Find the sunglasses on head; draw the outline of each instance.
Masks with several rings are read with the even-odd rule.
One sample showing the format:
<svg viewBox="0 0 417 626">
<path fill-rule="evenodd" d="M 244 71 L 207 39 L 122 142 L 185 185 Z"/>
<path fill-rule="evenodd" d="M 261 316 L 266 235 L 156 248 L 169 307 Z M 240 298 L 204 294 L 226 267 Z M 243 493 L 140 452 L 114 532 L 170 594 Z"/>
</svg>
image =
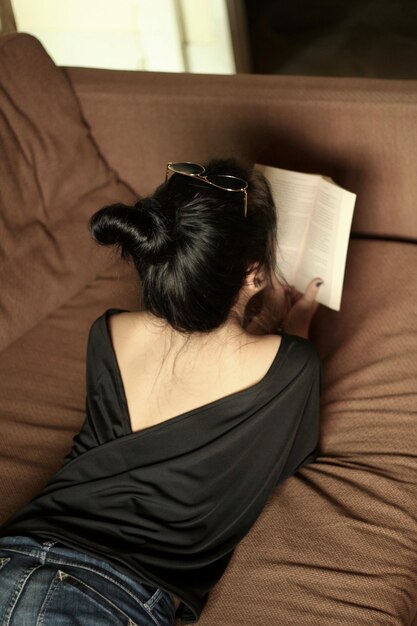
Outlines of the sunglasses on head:
<svg viewBox="0 0 417 626">
<path fill-rule="evenodd" d="M 211 174 L 207 176 L 203 175 L 206 170 L 203 165 L 187 162 L 177 163 L 169 162 L 167 165 L 165 182 L 167 180 L 170 172 L 195 178 L 220 189 L 233 192 L 244 192 L 244 216 L 246 219 L 247 213 L 247 193 L 248 183 L 243 179 L 230 175 Z"/>
</svg>

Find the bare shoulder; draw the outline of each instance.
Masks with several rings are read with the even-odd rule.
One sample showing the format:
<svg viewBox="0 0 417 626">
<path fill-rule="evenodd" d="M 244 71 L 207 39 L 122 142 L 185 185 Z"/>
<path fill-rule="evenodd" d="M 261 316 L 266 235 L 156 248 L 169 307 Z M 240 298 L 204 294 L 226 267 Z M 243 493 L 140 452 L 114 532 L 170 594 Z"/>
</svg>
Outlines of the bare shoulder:
<svg viewBox="0 0 417 626">
<path fill-rule="evenodd" d="M 245 333 L 236 340 L 226 341 L 222 343 L 216 340 L 212 342 L 194 343 L 185 352 L 178 354 L 176 350 L 168 358 L 166 336 L 164 332 L 160 333 L 146 314 L 141 312 L 121 312 L 117 315 L 109 316 L 109 329 L 124 383 L 125 393 L 128 399 L 130 415 L 134 416 L 132 428 L 137 431 L 138 425 L 151 425 L 168 418 L 196 408 L 196 397 L 198 398 L 197 407 L 250 387 L 262 380 L 273 364 L 279 352 L 282 339 L 281 335 L 270 335 L 258 336 Z M 167 366 L 165 372 L 161 375 L 160 362 Z M 170 367 L 175 366 L 174 378 Z M 149 396 L 150 387 L 153 391 L 153 396 Z M 165 323 L 161 320 L 162 330 Z M 144 396 L 149 399 L 144 403 Z"/>
<path fill-rule="evenodd" d="M 164 328 L 164 323 L 161 319 L 161 326 L 158 328 L 158 320 L 149 322 L 149 317 L 146 312 L 140 311 L 128 311 L 109 316 L 108 323 L 112 341 L 115 348 L 121 355 L 125 354 L 127 356 L 130 351 L 133 351 L 135 345 L 140 345 L 146 350 L 147 347 L 151 347 L 153 353 L 156 346 L 155 341 L 160 336 L 160 330 Z M 272 334 L 258 335 L 246 332 L 246 339 L 242 344 L 243 352 L 249 361 L 271 361 L 280 348 L 282 339 L 281 335 Z"/>
<path fill-rule="evenodd" d="M 260 336 L 253 336 L 254 340 L 253 347 L 254 351 L 259 355 L 265 357 L 267 361 L 269 356 L 273 356 L 280 348 L 282 340 L 282 336 L 273 334 L 267 334 Z"/>
<path fill-rule="evenodd" d="M 114 346 L 122 350 L 130 344 L 136 337 L 139 338 L 139 334 L 143 336 L 145 328 L 144 320 L 145 312 L 137 311 L 124 311 L 114 315 L 110 315 L 108 318 L 108 326 L 112 341 Z"/>
<path fill-rule="evenodd" d="M 110 327 L 119 329 L 123 332 L 125 330 L 132 329 L 132 327 L 136 327 L 144 317 L 145 313 L 140 311 L 123 311 L 118 313 L 115 315 L 110 315 L 108 319 Z"/>
</svg>

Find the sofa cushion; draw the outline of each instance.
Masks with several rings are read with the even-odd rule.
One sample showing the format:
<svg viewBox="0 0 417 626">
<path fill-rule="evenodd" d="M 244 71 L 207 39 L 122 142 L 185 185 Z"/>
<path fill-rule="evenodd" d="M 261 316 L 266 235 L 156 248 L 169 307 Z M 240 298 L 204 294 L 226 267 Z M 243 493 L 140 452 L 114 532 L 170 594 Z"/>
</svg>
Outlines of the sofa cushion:
<svg viewBox="0 0 417 626">
<path fill-rule="evenodd" d="M 415 309 L 416 275 L 403 270 L 417 265 L 417 245 L 377 241 L 353 240 L 349 245 L 342 309 L 339 313 L 319 306 L 310 335 L 323 360 L 323 383 L 321 433 L 318 459 L 278 486 L 247 536 L 239 544 L 222 579 L 213 590 L 198 624 L 202 626 L 256 626 L 260 624 L 281 624 L 288 626 L 399 624 L 409 624 L 415 612 L 417 581 L 417 562 L 415 547 L 417 540 L 417 452 L 415 441 L 417 394 L 417 318 Z M 2 439 L 0 446 L 0 523 L 36 494 L 59 468 L 84 420 L 86 343 L 89 326 L 104 310 L 113 306 L 132 310 L 140 308 L 135 270 L 116 261 L 90 283 L 0 355 Z"/>
<path fill-rule="evenodd" d="M 0 36 L 0 151 L 1 155 L 0 180 L 0 317 L 0 351 L 38 323 L 89 283 L 111 258 L 111 251 L 99 246 L 91 239 L 87 226 L 88 216 L 105 204 L 120 201 L 130 202 L 137 197 L 131 188 L 121 180 L 99 152 L 81 112 L 79 103 L 63 69 L 56 66 L 38 40 L 25 32 Z"/>
</svg>

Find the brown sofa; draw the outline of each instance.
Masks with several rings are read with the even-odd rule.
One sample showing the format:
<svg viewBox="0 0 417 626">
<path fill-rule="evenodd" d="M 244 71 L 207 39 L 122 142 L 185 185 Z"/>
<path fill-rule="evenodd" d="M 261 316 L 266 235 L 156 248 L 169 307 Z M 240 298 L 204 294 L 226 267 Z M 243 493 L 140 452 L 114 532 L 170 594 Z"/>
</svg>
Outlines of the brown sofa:
<svg viewBox="0 0 417 626">
<path fill-rule="evenodd" d="M 417 178 L 414 158 L 417 154 L 417 82 L 289 76 L 206 76 L 56 67 L 39 42 L 29 34 L 20 33 L 0 37 L 0 473 L 1 479 L 0 524 L 41 489 L 60 465 L 84 419 L 86 339 L 90 323 L 108 307 L 135 309 L 142 307 L 134 270 L 111 251 L 97 247 L 88 236 L 87 219 L 97 208 L 112 201 L 129 201 L 151 191 L 163 179 L 167 160 L 203 161 L 211 156 L 228 155 L 296 170 L 326 174 L 358 195 L 349 247 L 341 312 L 319 307 L 310 335 L 323 360 L 322 422 L 319 458 L 276 488 L 260 517 L 236 550 L 225 575 L 211 593 L 199 623 L 203 626 L 323 626 L 417 625 Z"/>
</svg>

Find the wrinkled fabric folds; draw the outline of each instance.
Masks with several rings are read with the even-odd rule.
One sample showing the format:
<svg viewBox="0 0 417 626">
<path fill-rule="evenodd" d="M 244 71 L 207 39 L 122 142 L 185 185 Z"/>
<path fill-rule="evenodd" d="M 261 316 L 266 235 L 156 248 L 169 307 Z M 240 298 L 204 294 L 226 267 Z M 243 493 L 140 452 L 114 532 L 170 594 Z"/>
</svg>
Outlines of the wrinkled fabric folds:
<svg viewBox="0 0 417 626">
<path fill-rule="evenodd" d="M 275 486 L 293 474 L 301 465 L 314 461 L 318 451 L 322 366 L 317 351 L 309 340 L 284 333 L 277 353 L 266 375 L 255 385 L 137 432 L 132 432 L 122 382 L 107 323 L 108 316 L 125 310 L 108 308 L 91 326 L 87 346 L 87 389 L 85 421 L 61 467 L 39 494 L 12 516 L 0 530 L 0 536 L 11 534 L 29 534 L 56 539 L 67 545 L 105 559 L 132 576 L 178 595 L 183 600 L 176 612 L 184 624 L 198 621 L 211 589 L 221 577 L 237 545 L 256 520 Z"/>
</svg>

